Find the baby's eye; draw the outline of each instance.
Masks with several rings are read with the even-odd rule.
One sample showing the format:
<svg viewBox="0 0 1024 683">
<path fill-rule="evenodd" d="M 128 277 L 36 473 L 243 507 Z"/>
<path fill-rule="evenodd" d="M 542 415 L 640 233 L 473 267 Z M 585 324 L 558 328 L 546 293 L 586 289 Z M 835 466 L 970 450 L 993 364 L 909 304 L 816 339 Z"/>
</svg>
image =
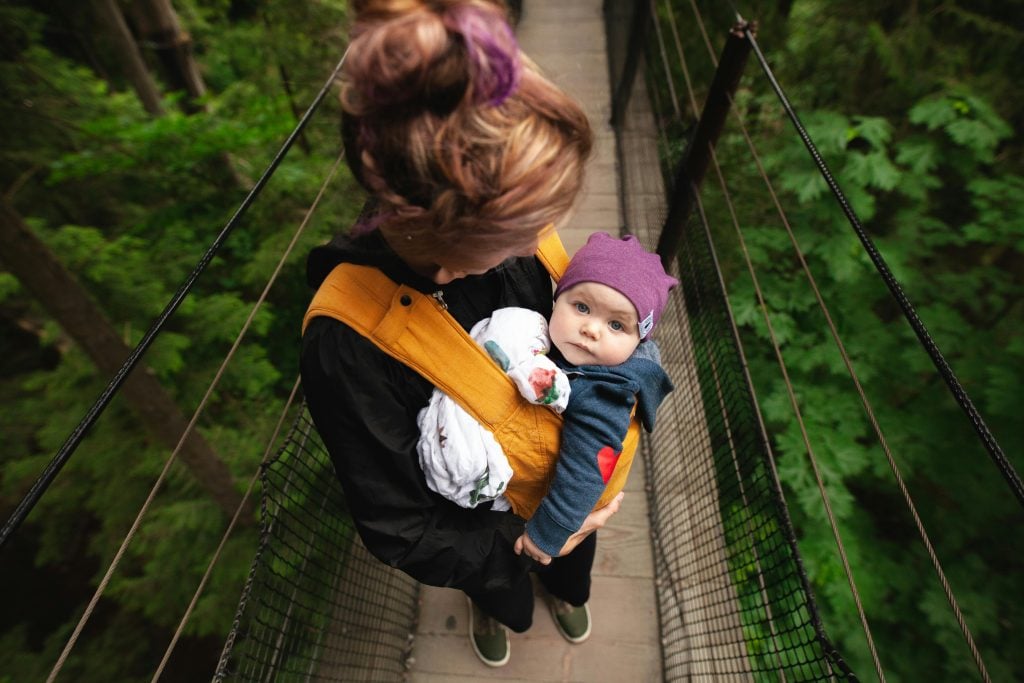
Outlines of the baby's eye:
<svg viewBox="0 0 1024 683">
<path fill-rule="evenodd" d="M 609 321 L 610 328 L 615 331 L 624 331 L 625 329 L 624 325 L 620 322 L 616 320 Z"/>
<path fill-rule="evenodd" d="M 578 302 L 575 305 L 578 312 L 581 313 L 586 314 L 590 312 L 590 310 L 586 303 Z"/>
</svg>

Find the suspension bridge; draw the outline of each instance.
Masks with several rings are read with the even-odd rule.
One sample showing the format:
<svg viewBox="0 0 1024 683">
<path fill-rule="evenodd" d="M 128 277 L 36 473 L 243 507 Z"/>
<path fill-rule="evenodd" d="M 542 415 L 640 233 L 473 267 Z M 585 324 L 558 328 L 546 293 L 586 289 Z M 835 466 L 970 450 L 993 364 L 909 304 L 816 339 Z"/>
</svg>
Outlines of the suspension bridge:
<svg viewBox="0 0 1024 683">
<path fill-rule="evenodd" d="M 676 390 L 659 412 L 659 429 L 645 441 L 622 510 L 600 534 L 592 600 L 594 634 L 585 644 L 569 645 L 557 634 L 538 595 L 533 629 L 512 639 L 512 662 L 500 670 L 484 670 L 467 643 L 466 601 L 458 591 L 419 585 L 368 556 L 346 515 L 344 497 L 295 387 L 257 476 L 260 483 L 260 541 L 213 679 L 255 681 L 299 680 L 440 682 L 495 678 L 512 681 L 775 681 L 885 678 L 884 644 L 872 640 L 869 615 L 858 611 L 875 670 L 852 672 L 821 622 L 800 556 L 722 279 L 699 188 L 707 173 L 729 195 L 714 149 L 740 75 L 753 54 L 802 135 L 806 135 L 761 53 L 750 25 L 739 19 L 721 52 L 714 50 L 695 5 L 691 24 L 680 26 L 663 1 L 569 0 L 556 3 L 526 1 L 516 33 L 523 48 L 551 78 L 580 100 L 598 132 L 580 209 L 560 234 L 570 253 L 593 231 L 631 232 L 662 255 L 684 284 L 659 326 L 659 342 Z M 875 264 L 1016 497 L 1024 502 L 1020 480 L 962 389 L 817 154 L 811 139 L 804 139 Z M 823 302 L 818 298 L 935 571 L 929 579 L 940 582 L 980 680 L 991 680 L 979 651 Z M 718 70 L 701 104 L 693 88 L 678 34 L 700 30 Z M 661 109 L 689 108 L 695 119 L 682 160 L 666 174 L 663 151 L 669 140 Z M 4 539 L 14 531 L 103 408 L 103 397 L 4 530 Z M 54 680 L 121 556 L 119 552 L 51 675 Z M 683 72 L 683 81 L 668 84 L 673 102 L 658 102 L 650 78 Z M 840 530 L 832 520 L 837 548 L 847 569 L 845 578 L 858 606 L 856 579 L 846 563 Z M 177 634 L 152 676 L 157 681 L 174 650 Z M 169 316 L 187 293 L 186 286 L 164 314 Z M 106 392 L 115 393 L 133 359 Z M 243 206 L 255 200 L 273 165 Z M 776 203 L 780 220 L 792 236 L 783 207 Z M 821 486 L 822 504 L 829 510 L 828 492 Z"/>
</svg>

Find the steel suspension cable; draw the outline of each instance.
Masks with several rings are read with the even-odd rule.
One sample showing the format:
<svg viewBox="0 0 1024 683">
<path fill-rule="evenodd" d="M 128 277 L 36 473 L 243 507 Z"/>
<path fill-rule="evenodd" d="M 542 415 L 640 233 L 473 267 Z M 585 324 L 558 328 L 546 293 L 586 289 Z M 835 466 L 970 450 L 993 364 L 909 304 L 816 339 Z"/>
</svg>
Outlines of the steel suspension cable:
<svg viewBox="0 0 1024 683">
<path fill-rule="evenodd" d="M 52 483 L 59 472 L 74 453 L 89 430 L 95 423 L 166 324 L 190 292 L 198 278 L 205 270 L 221 247 L 250 208 L 325 98 L 345 61 L 347 49 L 302 118 L 287 138 L 266 169 L 194 268 L 100 395 L 31 487 L 0 531 L 0 549 L 20 525 Z"/>
<path fill-rule="evenodd" d="M 822 501 L 839 553 L 847 580 L 879 679 L 884 682 L 885 676 L 874 642 L 841 535 L 809 436 L 780 346 L 779 346 L 755 268 L 750 258 L 734 206 L 713 145 L 709 145 L 710 158 L 716 172 L 723 195 L 757 298 L 793 411 L 799 427 Z M 681 42 L 678 38 L 678 31 L 672 30 L 676 40 L 676 49 L 686 81 L 688 96 L 696 114 L 696 96 L 689 78 L 689 70 Z M 698 205 L 712 253 L 716 251 L 697 188 L 691 186 L 690 190 L 698 199 Z M 712 60 L 717 67 L 717 61 L 712 50 Z M 674 16 L 669 7 L 669 16 Z M 672 29 L 676 28 L 673 20 Z"/>
<path fill-rule="evenodd" d="M 713 354 L 709 357 L 711 374 L 714 379 L 715 393 L 718 400 L 733 466 L 744 510 L 749 511 L 750 505 L 737 458 L 737 450 L 731 425 L 722 390 L 718 365 Z M 755 543 L 751 540 L 751 551 L 754 557 L 758 582 L 759 596 L 766 615 L 766 620 L 773 645 L 778 648 L 776 624 L 764 581 L 764 573 L 760 554 Z M 682 114 L 673 80 L 666 47 L 660 25 L 655 0 L 651 0 L 651 12 L 661 56 L 673 104 L 678 120 L 682 123 Z M 669 1 L 665 0 L 665 5 L 670 21 L 670 27 L 680 59 L 692 112 L 695 118 L 699 116 L 695 95 L 689 75 L 688 66 L 683 57 L 673 11 Z M 781 662 L 779 650 L 775 654 L 779 675 L 784 683 L 786 678 Z M 754 534 L 749 517 L 744 516 L 744 526 L 749 538 L 754 539 Z M 713 243 L 709 241 L 710 249 L 717 266 L 717 256 Z M 700 201 L 699 194 L 692 185 L 689 189 L 693 194 L 696 201 Z M 700 206 L 700 214 L 707 230 L 706 216 Z M 707 232 L 710 241 L 710 231 Z"/>
<path fill-rule="evenodd" d="M 317 195 L 308 209 L 248 317 L 194 412 L 177 445 L 170 455 L 107 570 L 47 679 L 47 683 L 54 681 L 93 613 L 113 574 L 120 562 L 168 473 L 179 452 L 198 421 L 206 405 L 234 356 L 291 252 L 312 216 L 344 157 L 343 150 L 335 160 Z"/>
<path fill-rule="evenodd" d="M 196 590 L 180 621 L 170 642 L 150 682 L 156 683 L 162 674 L 190 617 L 199 599 L 202 594 L 228 540 L 231 535 L 260 474 L 260 469 L 268 460 L 287 415 L 293 404 L 301 383 L 301 378 L 297 378 L 272 433 L 269 438 L 259 466 L 251 477 L 246 490 L 208 565 L 206 570 L 198 585 Z"/>
<path fill-rule="evenodd" d="M 815 163 L 879 274 L 955 399 L 968 418 L 975 431 L 1020 504 L 1024 507 L 1024 483 L 1007 458 L 930 334 L 871 238 L 864 229 L 807 132 L 773 73 L 751 32 L 745 31 L 746 36 L 770 84 Z"/>
<path fill-rule="evenodd" d="M 223 548 L 231 533 L 241 510 L 250 494 L 259 475 L 259 467 L 251 478 L 242 500 L 222 538 L 200 582 L 152 679 L 152 683 L 159 679 L 196 604 L 204 589 Z M 308 220 L 336 172 L 344 155 L 341 152 L 336 161 L 309 211 L 290 242 L 271 277 L 271 283 L 275 280 L 288 256 L 294 247 Z M 267 461 L 285 418 L 293 403 L 301 381 L 297 378 L 273 432 L 267 442 L 267 446 L 261 459 L 261 465 Z M 268 283 L 260 302 L 262 302 L 271 287 Z"/>
<path fill-rule="evenodd" d="M 830 526 L 835 539 L 843 567 L 879 680 L 884 683 L 885 677 L 882 667 L 840 532 L 827 492 L 792 383 L 773 327 L 768 309 L 755 268 L 750 257 L 727 186 L 713 148 L 711 154 L 714 166 L 746 266 L 752 280 L 756 296 L 783 379 L 789 400 L 797 421 Z"/>
<path fill-rule="evenodd" d="M 975 642 L 915 505 L 875 414 L 863 388 L 847 351 L 801 248 L 753 141 L 738 110 L 733 105 L 732 110 L 748 148 L 778 213 L 834 341 L 871 425 L 882 448 L 895 480 L 939 580 L 944 593 L 983 680 L 990 681 L 988 673 Z M 705 38 L 705 44 L 713 61 L 717 61 L 704 28 L 703 18 L 695 7 L 696 17 Z M 743 20 L 737 11 L 737 19 Z M 716 170 L 719 165 L 715 157 Z"/>
</svg>

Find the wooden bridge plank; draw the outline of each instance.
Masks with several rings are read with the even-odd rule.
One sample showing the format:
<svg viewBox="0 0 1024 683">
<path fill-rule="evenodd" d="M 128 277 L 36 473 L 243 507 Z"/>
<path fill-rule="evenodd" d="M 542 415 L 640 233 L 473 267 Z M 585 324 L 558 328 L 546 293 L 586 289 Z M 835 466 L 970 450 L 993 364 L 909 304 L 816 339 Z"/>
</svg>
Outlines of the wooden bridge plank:
<svg viewBox="0 0 1024 683">
<path fill-rule="evenodd" d="M 512 659 L 505 668 L 490 670 L 474 658 L 466 634 L 467 605 L 461 592 L 424 586 L 420 618 L 409 679 L 413 683 L 490 679 L 506 681 L 660 681 L 661 661 L 643 466 L 638 459 L 627 485 L 626 505 L 599 537 L 591 604 L 595 628 L 590 640 L 573 646 L 560 637 L 541 597 L 535 597 L 534 626 L 525 634 L 512 634 Z M 610 124 L 610 99 L 601 0 L 568 0 L 557 2 L 526 1 L 517 36 L 524 50 L 551 77 L 581 102 L 595 130 L 595 151 L 588 165 L 583 195 L 573 218 L 560 232 L 571 254 L 596 230 L 619 234 L 621 226 L 615 140 Z"/>
<path fill-rule="evenodd" d="M 738 616 L 736 595 L 728 575 L 721 521 L 718 510 L 718 491 L 707 427 L 685 306 L 681 296 L 672 297 L 659 326 L 663 361 L 677 388 L 660 408 L 659 417 L 662 427 L 646 445 L 658 455 L 647 477 L 653 492 L 652 513 L 656 519 L 672 520 L 672 535 L 661 537 L 655 564 L 661 588 L 658 594 L 666 673 L 674 680 L 751 680 L 749 674 L 741 673 L 747 664 L 742 627 Z M 657 151 L 658 140 L 644 80 L 637 77 L 623 129 L 626 223 L 648 248 L 654 248 L 667 210 L 665 196 L 651 190 L 664 186 Z M 677 465 L 683 458 L 688 463 L 685 469 Z M 669 561 L 683 566 L 667 567 Z"/>
<path fill-rule="evenodd" d="M 628 482 L 625 507 L 600 534 L 591 604 L 595 632 L 585 644 L 569 645 L 557 634 L 543 600 L 535 598 L 534 624 L 526 634 L 512 634 L 512 659 L 505 668 L 489 669 L 475 659 L 467 639 L 467 608 L 464 596 L 455 590 L 425 587 L 408 680 L 412 683 L 493 679 L 512 682 L 529 681 L 659 681 L 669 669 L 674 680 L 750 680 L 739 672 L 745 662 L 741 626 L 733 614 L 735 597 L 725 569 L 721 525 L 717 515 L 716 484 L 710 457 L 710 441 L 698 395 L 699 390 L 684 307 L 679 296 L 663 319 L 663 338 L 681 339 L 665 356 L 666 365 L 678 388 L 659 413 L 659 432 L 643 446 L 661 451 L 651 472 L 638 460 Z M 521 46 L 548 75 L 580 100 L 595 129 L 596 143 L 578 210 L 561 234 L 571 255 L 595 230 L 618 234 L 624 223 L 652 248 L 666 211 L 655 134 L 642 77 L 636 80 L 640 93 L 634 96 L 628 134 L 644 137 L 642 144 L 627 146 L 623 170 L 617 165 L 615 135 L 610 126 L 610 92 L 601 0 L 526 1 L 518 34 Z M 646 482 L 655 487 L 656 512 L 682 522 L 675 537 L 662 540 L 669 557 L 688 557 L 684 574 L 656 572 L 658 558 L 652 553 Z M 702 464 L 686 473 L 658 463 L 686 457 Z M 621 214 L 619 175 L 626 167 L 627 216 Z M 655 592 L 656 575 L 675 583 Z M 685 443 L 686 453 L 666 454 L 665 449 L 677 449 Z"/>
<path fill-rule="evenodd" d="M 532 1 L 526 0 L 517 33 L 521 47 L 542 69 L 546 74 L 578 100 L 589 118 L 595 133 L 594 153 L 587 167 L 584 189 L 575 214 L 560 233 L 570 255 L 583 245 L 590 234 L 596 230 L 618 235 L 621 228 L 618 194 L 618 183 L 614 132 L 610 125 L 610 95 L 602 4 L 600 0 L 565 0 L 557 2 Z"/>
</svg>

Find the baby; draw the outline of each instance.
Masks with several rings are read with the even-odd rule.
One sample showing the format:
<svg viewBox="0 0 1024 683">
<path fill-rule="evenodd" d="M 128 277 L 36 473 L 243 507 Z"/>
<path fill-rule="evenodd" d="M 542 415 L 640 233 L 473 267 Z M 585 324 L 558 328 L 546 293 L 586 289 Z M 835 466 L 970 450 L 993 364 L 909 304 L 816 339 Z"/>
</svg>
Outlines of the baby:
<svg viewBox="0 0 1024 683">
<path fill-rule="evenodd" d="M 571 260 L 554 293 L 554 309 L 547 329 L 553 349 L 550 361 L 542 354 L 547 351 L 544 336 L 520 321 L 508 328 L 533 340 L 526 353 L 516 350 L 517 363 L 500 363 L 530 401 L 564 406 L 561 442 L 553 483 L 516 544 L 516 549 L 545 564 L 560 553 L 568 538 L 577 531 L 598 501 L 615 468 L 634 409 L 643 426 L 651 432 L 657 407 L 674 387 L 660 364 L 660 355 L 651 335 L 666 305 L 669 292 L 679 282 L 665 273 L 658 256 L 645 251 L 635 237 L 616 238 L 596 232 Z M 513 473 L 489 445 L 486 450 L 469 449 L 488 462 L 461 484 L 477 492 L 475 503 L 497 497 L 494 509 L 509 509 L 499 495 Z M 430 406 L 420 413 L 420 458 L 431 489 L 448 496 L 433 485 L 438 449 L 429 445 L 453 440 L 451 424 L 443 435 L 427 416 Z M 496 358 L 509 355 L 509 343 L 493 337 L 482 341 L 476 327 L 470 334 Z M 541 315 L 524 309 L 499 309 L 492 318 L 514 310 L 518 321 L 529 315 L 543 326 Z M 568 378 L 568 402 L 558 376 L 563 372 Z M 435 452 L 434 464 L 425 461 L 424 452 Z M 448 399 L 437 390 L 431 401 Z M 551 382 L 536 382 L 550 372 Z M 479 496 L 483 489 L 494 495 Z M 464 506 L 473 506 L 448 495 Z"/>
</svg>

